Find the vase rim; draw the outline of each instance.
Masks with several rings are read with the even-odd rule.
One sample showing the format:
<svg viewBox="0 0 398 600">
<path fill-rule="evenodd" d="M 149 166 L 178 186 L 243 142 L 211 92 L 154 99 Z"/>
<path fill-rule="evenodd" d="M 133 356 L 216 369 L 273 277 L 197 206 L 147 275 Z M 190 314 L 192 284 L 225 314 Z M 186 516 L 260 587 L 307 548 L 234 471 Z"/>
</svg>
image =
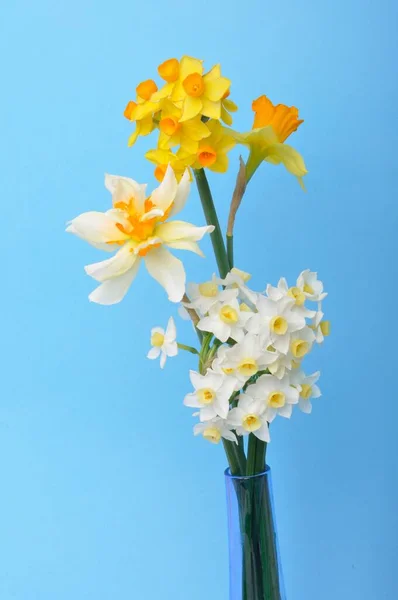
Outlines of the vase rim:
<svg viewBox="0 0 398 600">
<path fill-rule="evenodd" d="M 266 467 L 264 471 L 263 472 L 252 475 L 232 475 L 229 467 L 226 469 L 224 473 L 227 478 L 231 479 L 244 480 L 248 480 L 262 477 L 270 474 L 271 470 L 270 466 L 266 465 Z"/>
</svg>

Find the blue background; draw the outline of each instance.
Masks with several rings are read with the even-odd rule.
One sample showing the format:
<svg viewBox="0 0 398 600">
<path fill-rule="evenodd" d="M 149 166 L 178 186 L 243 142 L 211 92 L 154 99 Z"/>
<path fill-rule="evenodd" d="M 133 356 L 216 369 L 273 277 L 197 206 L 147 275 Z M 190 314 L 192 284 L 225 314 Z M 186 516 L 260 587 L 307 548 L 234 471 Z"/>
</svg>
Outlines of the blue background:
<svg viewBox="0 0 398 600">
<path fill-rule="evenodd" d="M 297 413 L 290 422 L 280 419 L 273 428 L 269 459 L 272 466 L 288 600 L 375 600 L 396 598 L 397 515 L 396 280 L 397 235 L 396 164 L 397 130 L 396 43 L 397 3 L 390 1 L 347 0 L 287 2 L 176 2 L 14 0 L 3 2 L 0 11 L 0 53 L 2 66 L 0 161 L 2 181 L 1 247 L 0 546 L 0 596 L 2 600 L 71 600 L 227 598 L 227 551 L 222 449 L 192 437 L 190 411 L 181 405 L 194 359 L 188 354 L 169 361 L 164 372 L 146 357 L 150 328 L 177 314 L 160 287 L 142 271 L 123 304 L 109 308 L 90 304 L 86 298 L 95 283 L 83 273 L 83 265 L 102 258 L 96 250 L 64 233 L 64 222 L 87 210 L 105 210 L 110 198 L 102 183 L 105 171 L 156 183 L 142 153 L 155 144 L 143 139 L 132 149 L 126 148 L 131 126 L 121 115 L 138 82 L 154 75 L 161 60 L 186 53 L 206 59 L 207 68 L 219 61 L 233 84 L 233 97 L 241 107 L 235 123 L 242 131 L 252 124 L 251 100 L 264 92 L 274 101 L 297 105 L 306 122 L 290 141 L 305 157 L 309 171 L 306 195 L 282 167 L 263 166 L 249 188 L 236 226 L 236 265 L 255 274 L 252 287 L 259 289 L 285 275 L 292 281 L 303 268 L 317 269 L 330 294 L 324 305 L 334 333 L 308 361 L 308 370 L 322 369 L 322 394 L 310 417 Z M 210 176 L 221 218 L 225 222 L 239 151 L 235 151 L 228 176 Z M 184 254 L 190 280 L 208 279 L 215 264 Z M 195 191 L 183 217 L 199 225 L 204 221 Z M 179 321 L 180 341 L 195 341 L 187 323 Z M 209 240 L 202 245 L 211 257 Z"/>
</svg>

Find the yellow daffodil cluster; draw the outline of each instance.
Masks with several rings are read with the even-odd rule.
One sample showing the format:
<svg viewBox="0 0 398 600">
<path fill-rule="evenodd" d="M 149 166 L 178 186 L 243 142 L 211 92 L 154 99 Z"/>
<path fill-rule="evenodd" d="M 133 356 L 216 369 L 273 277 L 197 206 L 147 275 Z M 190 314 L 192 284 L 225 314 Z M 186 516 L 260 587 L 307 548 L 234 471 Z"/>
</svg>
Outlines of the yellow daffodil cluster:
<svg viewBox="0 0 398 600">
<path fill-rule="evenodd" d="M 124 112 L 125 117 L 135 124 L 135 130 L 129 138 L 129 146 L 133 145 L 140 136 L 146 136 L 156 130 L 158 134 L 157 147 L 149 150 L 145 155 L 147 159 L 155 164 L 155 177 L 161 182 L 168 165 L 172 167 L 179 181 L 186 168 L 199 169 L 203 168 L 222 173 L 228 170 L 228 153 L 237 143 L 249 147 L 249 157 L 246 164 L 246 178 L 248 182 L 263 160 L 273 164 L 283 164 L 289 172 L 296 176 L 302 186 L 302 178 L 307 172 L 303 158 L 295 149 L 285 143 L 286 139 L 304 122 L 298 118 L 298 109 L 280 104 L 274 105 L 264 94 L 252 102 L 252 108 L 255 114 L 252 129 L 244 134 L 231 129 L 232 121 L 231 113 L 237 112 L 237 105 L 229 99 L 231 81 L 222 75 L 220 65 L 215 65 L 208 72 L 204 72 L 203 61 L 184 55 L 180 60 L 172 57 L 158 66 L 158 74 L 163 82 L 160 87 L 153 79 L 144 80 L 136 88 L 136 99 L 128 102 Z"/>
<path fill-rule="evenodd" d="M 228 167 L 227 153 L 235 146 L 236 140 L 223 124 L 232 125 L 231 112 L 237 111 L 237 106 L 228 98 L 231 83 L 229 79 L 222 76 L 220 66 L 216 65 L 209 72 L 204 73 L 202 61 L 185 55 L 180 61 L 172 58 L 159 65 L 158 73 L 165 83 L 160 89 L 154 80 L 148 80 L 140 83 L 136 89 L 136 100 L 127 104 L 124 114 L 127 119 L 135 123 L 136 128 L 129 140 L 129 146 L 133 145 L 139 136 L 146 136 L 156 129 L 159 133 L 157 148 L 149 150 L 145 157 L 156 165 L 155 176 L 158 180 L 162 180 L 169 163 L 179 179 L 187 167 L 206 168 L 219 172 L 225 172 Z"/>
</svg>

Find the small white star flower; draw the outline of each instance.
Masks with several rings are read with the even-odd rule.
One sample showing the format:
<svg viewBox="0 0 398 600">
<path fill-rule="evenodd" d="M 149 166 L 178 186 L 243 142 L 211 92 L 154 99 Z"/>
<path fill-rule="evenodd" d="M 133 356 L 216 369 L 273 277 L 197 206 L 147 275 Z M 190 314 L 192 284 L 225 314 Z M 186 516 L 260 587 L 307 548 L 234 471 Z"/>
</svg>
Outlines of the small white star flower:
<svg viewBox="0 0 398 600">
<path fill-rule="evenodd" d="M 309 269 L 302 271 L 297 280 L 297 287 L 301 289 L 307 298 L 312 301 L 318 302 L 323 300 L 327 295 L 327 293 L 323 292 L 323 285 L 322 281 L 318 280 L 316 272 L 312 272 Z"/>
<path fill-rule="evenodd" d="M 269 442 L 270 438 L 268 424 L 263 399 L 255 399 L 247 393 L 242 393 L 239 397 L 238 406 L 230 410 L 227 421 L 230 426 L 234 427 L 238 435 L 247 435 L 253 433 L 259 439 L 265 442 Z"/>
<path fill-rule="evenodd" d="M 160 355 L 160 366 L 163 370 L 167 356 L 171 357 L 176 356 L 178 352 L 178 348 L 176 340 L 176 328 L 174 319 L 170 316 L 166 329 L 166 331 L 160 327 L 156 327 L 151 330 L 151 343 L 152 347 L 146 356 L 150 359 L 157 359 Z"/>
<path fill-rule="evenodd" d="M 195 408 L 199 408 L 200 421 L 208 421 L 218 416 L 226 419 L 229 409 L 229 400 L 235 388 L 235 379 L 209 370 L 203 375 L 191 370 L 190 373 L 190 380 L 196 392 L 188 394 L 184 397 L 184 405 Z"/>
<path fill-rule="evenodd" d="M 234 267 L 233 267 L 224 279 L 218 279 L 217 282 L 227 288 L 238 289 L 240 298 L 244 300 L 247 300 L 251 303 L 255 305 L 258 294 L 250 289 L 246 284 L 251 278 L 251 274 L 248 273 Z"/>
<path fill-rule="evenodd" d="M 208 315 L 202 318 L 197 324 L 197 328 L 203 331 L 211 332 L 222 342 L 226 342 L 230 337 L 237 342 L 241 342 L 245 335 L 244 330 L 245 325 L 249 318 L 251 318 L 251 313 L 241 310 L 237 299 L 233 298 L 227 302 L 217 303 L 210 309 Z"/>
<path fill-rule="evenodd" d="M 308 326 L 314 331 L 316 343 L 320 344 L 324 342 L 324 338 L 330 334 L 330 321 L 324 321 L 323 318 L 324 314 L 321 309 L 321 305 L 319 302 L 318 308 L 312 321 L 311 325 Z"/>
<path fill-rule="evenodd" d="M 220 290 L 218 280 L 214 274 L 212 280 L 200 284 L 190 283 L 187 286 L 187 293 L 190 299 L 190 303 L 183 303 L 185 307 L 194 309 L 204 316 L 217 302 L 227 302 L 238 297 L 238 290 L 232 289 Z"/>
<path fill-rule="evenodd" d="M 299 399 L 299 389 L 291 386 L 289 376 L 286 376 L 281 380 L 272 375 L 265 374 L 260 377 L 255 384 L 249 386 L 248 392 L 253 398 L 261 400 L 264 404 L 264 410 L 266 411 L 267 421 L 271 423 L 278 414 L 289 419 L 292 413 L 293 405 L 298 403 Z"/>
<path fill-rule="evenodd" d="M 294 361 L 299 363 L 304 356 L 308 354 L 311 350 L 312 346 L 315 341 L 315 333 L 309 326 L 305 326 L 304 328 L 291 334 L 288 357 Z"/>
<path fill-rule="evenodd" d="M 278 283 L 277 287 L 275 287 L 270 284 L 267 285 L 266 292 L 267 296 L 272 300 L 276 302 L 284 297 L 288 297 L 294 299 L 294 304 L 292 307 L 292 311 L 297 313 L 301 316 L 307 318 L 313 318 L 315 315 L 315 311 L 309 309 L 304 305 L 308 297 L 304 292 L 303 289 L 297 286 L 289 287 L 285 278 L 281 278 Z"/>
<path fill-rule="evenodd" d="M 321 397 L 321 392 L 319 388 L 316 384 L 320 376 L 320 372 L 319 371 L 307 376 L 303 371 L 297 369 L 292 372 L 290 379 L 291 384 L 299 389 L 299 408 L 305 413 L 310 414 L 312 411 L 312 406 L 311 399 Z"/>
<path fill-rule="evenodd" d="M 266 369 L 270 364 L 274 363 L 277 357 L 275 352 L 264 350 L 261 340 L 258 336 L 251 334 L 246 334 L 242 341 L 229 349 L 224 358 L 223 369 L 231 369 L 235 376 L 240 381 L 241 386 L 251 377 L 260 371 Z"/>
<path fill-rule="evenodd" d="M 218 444 L 222 438 L 237 443 L 237 439 L 236 436 L 231 429 L 226 420 L 218 417 L 203 423 L 199 423 L 194 426 L 194 435 L 196 436 L 200 434 L 204 437 L 203 438 L 214 444 Z"/>
<path fill-rule="evenodd" d="M 249 332 L 257 334 L 265 334 L 269 333 L 270 344 L 278 351 L 284 354 L 288 353 L 291 336 L 291 334 L 305 327 L 306 323 L 304 317 L 292 311 L 292 308 L 295 303 L 294 299 L 285 296 L 276 302 L 259 294 L 256 305 L 258 312 L 251 316 L 247 326 Z"/>
</svg>

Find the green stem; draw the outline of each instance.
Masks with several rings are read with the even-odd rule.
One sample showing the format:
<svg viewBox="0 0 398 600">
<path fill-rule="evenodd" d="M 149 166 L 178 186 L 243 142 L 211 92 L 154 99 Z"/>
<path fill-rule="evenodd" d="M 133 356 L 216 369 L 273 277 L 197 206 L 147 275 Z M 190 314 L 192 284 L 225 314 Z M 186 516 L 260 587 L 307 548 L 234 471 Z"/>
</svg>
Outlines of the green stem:
<svg viewBox="0 0 398 600">
<path fill-rule="evenodd" d="M 255 474 L 256 470 L 257 443 L 257 438 L 252 434 L 249 435 L 248 448 L 247 462 L 246 475 L 251 476 Z"/>
<path fill-rule="evenodd" d="M 214 203 L 206 175 L 204 169 L 194 169 L 194 173 L 201 201 L 207 224 L 214 226 L 214 231 L 210 234 L 215 256 L 217 263 L 219 272 L 222 279 L 226 276 L 230 269 L 222 233 Z"/>
<path fill-rule="evenodd" d="M 245 458 L 244 454 L 240 449 L 234 442 L 227 440 L 223 439 L 223 444 L 227 457 L 230 469 L 232 475 L 240 475 L 244 474 L 245 470 Z"/>
<path fill-rule="evenodd" d="M 231 270 L 234 265 L 234 256 L 233 239 L 233 235 L 231 235 L 227 234 L 226 237 L 227 253 L 230 269 L 231 267 Z"/>
<path fill-rule="evenodd" d="M 177 343 L 177 345 L 179 349 L 184 350 L 193 354 L 199 355 L 199 351 L 195 348 L 191 346 L 186 345 L 181 343 Z"/>
</svg>

